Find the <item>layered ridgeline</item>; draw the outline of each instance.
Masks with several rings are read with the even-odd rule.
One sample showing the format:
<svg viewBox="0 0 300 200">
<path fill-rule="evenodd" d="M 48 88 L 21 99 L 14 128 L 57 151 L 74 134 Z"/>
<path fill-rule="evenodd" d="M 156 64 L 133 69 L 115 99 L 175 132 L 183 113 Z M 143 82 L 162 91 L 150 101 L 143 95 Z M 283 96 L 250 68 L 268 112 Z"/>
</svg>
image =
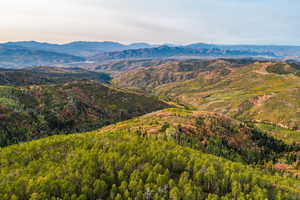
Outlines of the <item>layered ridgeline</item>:
<svg viewBox="0 0 300 200">
<path fill-rule="evenodd" d="M 94 62 L 77 63 L 69 64 L 68 65 L 63 67 L 79 68 L 86 69 L 91 71 L 108 73 L 114 76 L 125 71 L 127 71 L 133 69 L 144 67 L 148 67 L 155 66 L 175 61 L 175 59 L 133 59 L 131 60 L 116 60 L 112 61 Z"/>
<path fill-rule="evenodd" d="M 134 69 L 144 67 L 148 67 L 155 66 L 163 64 L 174 61 L 176 60 L 168 59 L 134 59 L 132 60 L 120 60 L 114 61 L 102 62 L 94 64 L 90 64 L 90 66 L 95 66 L 93 69 L 97 71 L 103 71 L 113 73 L 118 73 Z"/>
<path fill-rule="evenodd" d="M 269 52 L 259 52 L 248 50 L 225 50 L 217 48 L 204 48 L 198 49 L 190 48 L 182 46 L 178 47 L 172 47 L 165 45 L 161 46 L 152 48 L 132 49 L 121 51 L 105 52 L 89 57 L 89 60 L 97 61 L 125 59 L 135 59 L 156 58 L 160 58 L 181 57 L 276 57 L 275 53 Z"/>
<path fill-rule="evenodd" d="M 0 85 L 0 146 L 4 146 L 15 143 L 60 133 L 80 132 L 95 129 L 114 122 L 124 120 L 147 113 L 152 111 L 161 109 L 169 106 L 153 97 L 146 96 L 142 94 L 105 85 L 97 81 L 89 80 L 74 80 L 72 81 L 53 84 L 37 85 L 31 85 L 23 87 Z M 20 79 L 13 83 L 19 86 Z M 40 80 L 32 80 L 40 83 Z"/>
<path fill-rule="evenodd" d="M 45 42 L 30 41 L 22 41 L 20 42 L 11 42 L 0 44 L 0 46 L 11 47 L 19 47 L 26 48 L 34 50 L 40 50 L 60 53 L 78 56 L 84 56 L 82 57 L 91 56 L 100 52 L 104 52 L 119 51 L 130 49 L 147 48 L 153 47 L 152 45 L 145 43 L 134 43 L 127 45 L 122 44 L 117 42 L 112 42 L 108 41 L 100 42 L 77 41 L 76 41 L 69 43 L 63 44 L 43 43 Z"/>
<path fill-rule="evenodd" d="M 104 83 L 108 83 L 111 81 L 111 77 L 107 73 L 95 72 L 90 71 L 78 68 L 67 68 L 45 67 L 29 67 L 31 68 L 15 69 L 16 70 L 10 69 L 0 69 L 0 85 L 20 86 L 37 85 L 48 84 L 63 83 L 68 82 L 73 80 L 84 79 L 94 80 L 99 81 Z"/>
<path fill-rule="evenodd" d="M 212 200 L 223 199 L 300 199 L 299 180 L 248 166 L 196 150 L 195 146 L 187 147 L 184 142 L 192 144 L 192 140 L 184 139 L 188 136 L 200 140 L 201 135 L 214 137 L 212 131 L 216 133 L 216 137 L 228 137 L 231 147 L 238 144 L 243 136 L 245 141 L 250 143 L 245 145 L 251 149 L 257 144 L 256 151 L 277 147 L 263 142 L 259 142 L 249 137 L 252 133 L 252 128 L 243 127 L 244 131 L 238 137 L 238 131 L 229 131 L 234 127 L 241 130 L 239 123 L 212 113 L 194 113 L 182 110 L 167 110 L 147 115 L 143 117 L 104 128 L 98 131 L 82 134 L 63 136 L 54 136 L 31 142 L 0 149 L 0 199 L 6 200 L 15 199 L 135 199 L 185 199 L 190 200 L 208 199 Z M 219 143 L 214 143 L 212 139 L 208 139 L 203 145 L 219 147 Z M 182 126 L 187 123 L 180 133 L 174 134 L 176 123 Z M 221 130 L 211 130 L 217 126 Z M 198 128 L 199 132 L 189 131 Z M 200 131 L 207 129 L 207 133 Z M 252 140 L 256 144 L 250 144 Z M 209 126 L 214 123 L 216 126 Z"/>
<path fill-rule="evenodd" d="M 145 86 L 151 89 L 158 95 L 187 106 L 194 109 L 212 111 L 222 113 L 239 119 L 256 121 L 257 122 L 272 123 L 282 127 L 297 129 L 300 125 L 299 104 L 299 100 L 300 92 L 299 87 L 300 83 L 299 70 L 299 66 L 294 64 L 269 62 L 259 62 L 242 65 L 238 65 L 221 60 L 215 61 L 207 61 L 208 64 L 203 66 L 196 62 L 182 62 L 164 65 L 147 69 L 136 69 L 120 75 L 114 79 L 114 83 L 125 86 Z M 174 71 L 169 70 L 171 67 Z"/>
<path fill-rule="evenodd" d="M 95 42 L 79 41 L 63 44 L 58 44 L 44 43 L 33 41 L 22 41 L 20 42 L 16 42 L 0 43 L 0 67 L 11 68 L 20 68 L 25 66 L 46 65 L 55 65 L 59 64 L 68 65 L 72 65 L 79 62 L 84 65 L 91 63 L 95 63 L 104 61 L 136 59 L 148 59 L 152 58 L 159 59 L 174 58 L 197 57 L 219 58 L 230 57 L 236 58 L 243 57 L 252 57 L 273 58 L 287 60 L 299 61 L 300 46 L 282 46 L 248 45 L 220 45 L 197 43 L 184 46 L 185 45 L 174 45 L 170 44 L 164 45 L 156 45 L 144 43 L 135 43 L 127 45 L 116 42 L 111 42 L 107 41 L 101 42 Z"/>
<path fill-rule="evenodd" d="M 0 44 L 0 67 L 11 68 L 19 68 L 27 66 L 48 65 L 53 65 L 57 64 L 77 62 L 81 62 L 85 61 L 85 58 L 77 56 L 67 54 L 48 51 L 42 50 L 38 50 L 30 48 L 26 48 L 12 45 L 8 46 L 6 45 Z"/>
<path fill-rule="evenodd" d="M 197 60 L 177 61 L 169 62 L 165 64 L 159 65 L 155 65 L 148 67 L 141 67 L 133 69 L 127 69 L 126 73 L 121 73 L 113 78 L 113 83 L 123 86 L 128 87 L 141 87 L 154 88 L 164 84 L 173 82 L 189 80 L 195 78 L 204 72 L 219 70 L 223 70 L 224 73 L 227 73 L 227 68 L 235 68 L 243 66 L 247 64 L 255 63 L 255 61 L 251 59 L 221 59 L 219 60 L 213 59 L 211 60 Z"/>
</svg>

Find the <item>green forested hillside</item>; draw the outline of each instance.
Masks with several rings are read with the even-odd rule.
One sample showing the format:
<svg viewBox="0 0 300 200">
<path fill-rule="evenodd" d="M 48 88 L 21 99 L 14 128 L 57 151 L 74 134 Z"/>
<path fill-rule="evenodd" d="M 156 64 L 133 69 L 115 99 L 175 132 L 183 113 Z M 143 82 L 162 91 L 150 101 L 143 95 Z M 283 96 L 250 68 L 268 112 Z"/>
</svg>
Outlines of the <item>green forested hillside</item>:
<svg viewBox="0 0 300 200">
<path fill-rule="evenodd" d="M 131 92 L 127 90 L 123 90 L 102 84 L 96 81 L 80 80 L 62 84 L 42 85 L 38 86 L 36 85 L 24 87 L 0 86 L 0 146 L 4 146 L 15 143 L 60 133 L 65 133 L 80 132 L 95 129 L 114 122 L 124 120 L 156 110 L 168 107 L 168 105 L 152 97 L 148 97 L 141 94 Z"/>
<path fill-rule="evenodd" d="M 254 62 L 250 59 L 223 60 L 194 60 L 170 62 L 157 66 L 139 68 L 116 74 L 112 85 L 98 82 L 110 82 L 108 75 L 74 68 L 70 69 L 41 67 L 18 70 L 0 70 L 0 146 L 0 200 L 98 200 L 102 199 L 115 200 L 205 200 L 295 200 L 300 199 L 300 145 L 298 125 L 300 126 L 298 92 L 300 79 L 297 65 L 288 63 L 266 62 Z M 146 90 L 157 97 L 145 95 Z M 143 90 L 128 90 L 128 86 Z M 80 134 L 69 134 L 75 132 L 83 132 Z"/>
<path fill-rule="evenodd" d="M 148 136 L 153 135 L 162 138 L 167 138 L 175 140 L 178 144 L 196 149 L 235 161 L 251 164 L 262 164 L 269 161 L 276 161 L 280 156 L 286 153 L 300 150 L 300 146 L 289 144 L 291 145 L 286 144 L 280 140 L 274 138 L 252 125 L 241 122 L 216 113 L 201 111 L 190 111 L 182 109 L 174 109 L 172 108 L 159 111 L 142 116 L 128 121 L 122 122 L 105 127 L 98 131 L 103 132 L 118 132 L 127 131 L 138 134 L 136 135 Z"/>
<path fill-rule="evenodd" d="M 4 69 L 0 69 L 0 85 L 26 86 L 29 85 L 39 85 L 46 84 L 63 83 L 68 82 L 73 80 L 84 79 L 95 80 L 106 83 L 110 82 L 111 78 L 107 73 L 94 72 L 77 68 L 67 68 L 45 67 L 29 67 L 31 68 L 26 68 L 15 70 Z"/>
<path fill-rule="evenodd" d="M 298 186 L 300 182 L 295 179 L 281 176 L 230 161 L 181 146 L 171 141 L 161 139 L 142 137 L 126 132 L 111 132 L 101 133 L 95 132 L 77 135 L 61 136 L 55 136 L 32 142 L 12 146 L 0 149 L 0 199 L 4 200 L 17 199 L 76 199 L 80 200 L 93 199 L 180 199 L 192 200 L 207 199 L 213 200 L 222 199 L 226 200 L 237 199 L 256 199 L 260 200 L 271 199 L 300 199 L 300 192 Z"/>
</svg>

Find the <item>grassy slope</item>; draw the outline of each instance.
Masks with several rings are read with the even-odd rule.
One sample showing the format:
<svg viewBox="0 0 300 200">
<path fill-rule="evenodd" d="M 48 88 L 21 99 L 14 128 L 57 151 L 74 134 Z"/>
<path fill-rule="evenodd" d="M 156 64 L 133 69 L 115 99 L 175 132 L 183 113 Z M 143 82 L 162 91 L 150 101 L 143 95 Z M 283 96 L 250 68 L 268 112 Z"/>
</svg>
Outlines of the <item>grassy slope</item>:
<svg viewBox="0 0 300 200">
<path fill-rule="evenodd" d="M 159 139 L 138 137 L 125 131 L 102 130 L 79 135 L 57 136 L 0 149 L 0 196 L 1 200 L 16 199 L 49 199 L 53 197 L 65 199 L 92 199 L 100 198 L 105 199 L 126 199 L 131 198 L 144 199 L 146 195 L 156 199 L 207 199 L 218 199 L 217 196 L 227 199 L 299 199 L 300 192 L 298 186 L 300 182 L 294 179 L 271 174 L 256 169 L 197 151 L 178 145 L 173 142 Z"/>
<path fill-rule="evenodd" d="M 107 86 L 95 81 L 81 80 L 63 84 L 22 87 L 0 86 L 0 125 L 2 129 L 0 133 L 1 141 L 1 146 L 26 140 L 47 136 L 50 131 L 53 133 L 61 133 L 78 132 L 90 130 L 100 127 L 108 123 L 124 120 L 156 110 L 168 107 L 168 105 L 153 98 L 136 93 Z"/>
<path fill-rule="evenodd" d="M 189 80 L 194 78 L 201 74 L 201 72 L 212 71 L 217 69 L 221 70 L 224 69 L 223 73 L 227 72 L 225 68 L 234 66 L 237 67 L 244 63 L 248 63 L 253 61 L 244 59 L 246 60 L 240 59 L 242 60 L 197 60 L 183 61 L 171 62 L 166 64 L 144 68 L 139 68 L 128 71 L 124 73 L 121 73 L 113 79 L 114 83 L 119 85 L 129 87 L 127 86 L 144 87 L 156 87 L 163 84 L 181 81 Z"/>
<path fill-rule="evenodd" d="M 94 63 L 89 65 L 95 66 L 93 70 L 102 71 L 113 73 L 118 73 L 126 71 L 133 69 L 144 67 L 148 67 L 160 65 L 166 63 L 173 61 L 169 59 L 162 59 L 164 60 L 159 59 L 155 60 L 156 59 L 140 59 L 142 60 L 136 59 L 138 60 L 122 60 L 99 63 Z"/>
<path fill-rule="evenodd" d="M 292 74 L 282 75 L 267 72 L 265 69 L 273 63 L 256 63 L 251 65 L 237 69 L 233 69 L 231 73 L 227 74 L 223 74 L 217 71 L 202 74 L 196 78 L 191 80 L 166 84 L 159 86 L 155 88 L 157 94 L 174 99 L 181 103 L 200 110 L 205 110 L 217 112 L 225 114 L 229 116 L 245 120 L 254 120 L 271 122 L 284 127 L 298 127 L 300 124 L 299 106 L 300 88 L 299 90 L 300 78 Z"/>
</svg>

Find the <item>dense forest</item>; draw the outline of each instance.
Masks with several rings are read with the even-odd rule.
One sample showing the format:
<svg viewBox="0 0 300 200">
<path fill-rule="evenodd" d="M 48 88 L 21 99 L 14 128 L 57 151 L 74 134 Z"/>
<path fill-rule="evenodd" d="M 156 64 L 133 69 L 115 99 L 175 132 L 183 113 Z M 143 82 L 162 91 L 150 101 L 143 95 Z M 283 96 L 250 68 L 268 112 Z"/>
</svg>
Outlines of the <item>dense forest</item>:
<svg viewBox="0 0 300 200">
<path fill-rule="evenodd" d="M 53 84 L 64 83 L 80 79 L 96 80 L 103 83 L 108 83 L 111 81 L 111 77 L 109 74 L 101 72 L 94 72 L 78 68 L 68 68 L 46 67 L 28 67 L 30 68 L 16 69 L 0 69 L 0 85 L 15 86 L 41 85 L 49 84 Z"/>
<path fill-rule="evenodd" d="M 93 132 L 79 135 L 55 136 L 40 140 L 1 149 L 0 154 L 0 198 L 4 200 L 17 199 L 76 199 L 80 200 L 91 199 L 182 199 L 190 200 L 195 199 L 261 199 L 300 199 L 300 193 L 298 189 L 299 181 L 295 179 L 281 176 L 230 161 L 181 146 L 171 141 L 153 138 L 146 138 L 129 133 L 108 132 L 104 134 Z"/>
</svg>

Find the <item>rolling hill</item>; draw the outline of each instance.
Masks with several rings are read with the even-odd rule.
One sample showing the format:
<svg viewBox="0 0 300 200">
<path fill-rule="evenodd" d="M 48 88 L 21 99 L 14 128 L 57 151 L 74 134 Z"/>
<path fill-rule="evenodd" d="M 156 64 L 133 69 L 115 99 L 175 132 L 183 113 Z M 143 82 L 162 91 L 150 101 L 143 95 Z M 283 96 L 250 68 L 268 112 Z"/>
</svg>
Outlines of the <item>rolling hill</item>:
<svg viewBox="0 0 300 200">
<path fill-rule="evenodd" d="M 122 73 L 122 72 L 138 68 L 155 66 L 171 62 L 176 60 L 170 59 L 134 59 L 132 60 L 122 60 L 105 62 L 101 62 L 96 64 L 97 66 L 93 69 L 96 71 L 101 71 L 113 73 Z"/>
<path fill-rule="evenodd" d="M 0 68 L 0 200 L 31 199 L 54 199 L 79 200 L 96 199 L 172 199 L 185 200 L 274 199 L 300 199 L 299 181 L 300 169 L 299 111 L 300 65 L 294 63 L 258 61 L 254 59 L 231 59 L 188 60 L 153 59 L 115 60 L 111 62 L 93 63 L 93 70 L 109 72 L 114 75 L 113 80 L 107 73 L 90 71 L 78 68 L 35 67 L 13 70 Z M 146 95 L 144 91 L 149 91 L 151 95 Z M 131 87 L 143 90 L 130 90 Z"/>
<path fill-rule="evenodd" d="M 169 72 L 167 65 L 154 68 L 153 72 L 150 70 L 144 69 L 129 71 L 114 80 L 115 83 L 126 86 L 148 86 L 155 94 L 195 109 L 222 113 L 235 118 L 245 120 L 249 120 L 258 122 L 271 123 L 285 128 L 298 129 L 300 123 L 300 119 L 298 111 L 299 105 L 299 92 L 300 78 L 298 74 L 299 69 L 298 65 L 286 63 L 268 62 L 258 62 L 250 64 L 244 65 L 237 67 L 233 65 L 218 66 L 214 69 L 209 68 L 205 71 L 193 70 L 187 73 L 193 76 L 183 76 L 186 72 L 175 73 Z M 174 76 L 183 78 L 178 80 L 173 78 Z M 189 64 L 185 69 L 190 69 Z"/>
<path fill-rule="evenodd" d="M 252 51 L 228 50 L 224 50 L 216 48 L 208 49 L 196 49 L 184 47 L 171 47 L 166 45 L 152 48 L 137 49 L 120 51 L 110 52 L 106 52 L 102 53 L 89 57 L 89 60 L 98 61 L 112 60 L 119 59 L 136 59 L 155 58 L 159 58 L 182 57 L 276 57 L 276 55 L 271 52 L 258 52 Z"/>
<path fill-rule="evenodd" d="M 110 87 L 112 86 L 102 84 L 97 81 L 87 80 L 78 80 L 65 83 L 50 84 L 44 85 L 31 85 L 26 87 L 4 86 L 0 86 L 0 146 L 5 146 L 15 143 L 34 139 L 51 135 L 63 133 L 80 132 L 95 129 L 114 122 L 128 119 L 134 117 L 156 110 L 169 107 L 167 104 L 157 100 L 155 98 L 146 96 L 126 90 Z"/>
<path fill-rule="evenodd" d="M 29 67 L 31 68 L 15 69 L 0 69 L 0 85 L 21 86 L 35 85 L 50 84 L 59 83 L 63 83 L 74 80 L 83 79 L 96 80 L 105 83 L 109 83 L 111 80 L 111 76 L 105 73 L 88 71 L 83 69 L 77 68 L 67 68 L 45 67 Z"/>
<path fill-rule="evenodd" d="M 176 59 L 131 59 L 129 60 L 118 60 L 108 61 L 94 62 L 74 63 L 65 65 L 61 65 L 60 67 L 67 68 L 79 68 L 97 72 L 103 72 L 108 73 L 113 76 L 117 75 L 129 70 L 144 67 L 148 67 L 155 66 L 167 63 L 174 61 L 176 61 Z"/>
<path fill-rule="evenodd" d="M 194 111 L 176 108 L 172 108 L 151 113 L 128 121 L 122 122 L 105 127 L 99 131 L 100 133 L 104 132 L 121 132 L 128 131 L 145 137 L 150 136 L 155 136 L 159 138 L 165 138 L 173 140 L 181 145 L 186 146 L 235 161 L 246 163 L 262 163 L 271 160 L 276 160 L 276 155 L 277 159 L 281 153 L 287 152 L 292 148 L 282 142 L 283 141 L 277 140 L 261 131 L 259 129 L 236 120 L 232 119 L 220 114 L 204 111 Z"/>
<path fill-rule="evenodd" d="M 118 85 L 128 87 L 134 86 L 135 87 L 155 87 L 164 84 L 173 82 L 189 80 L 195 78 L 199 75 L 204 72 L 218 70 L 224 70 L 224 73 L 226 73 L 226 67 L 238 67 L 255 62 L 255 60 L 249 59 L 212 59 L 210 60 L 190 60 L 169 62 L 165 64 L 159 65 L 155 65 L 148 67 L 141 67 L 134 69 L 129 70 L 124 73 L 120 73 L 114 77 L 113 82 Z"/>
<path fill-rule="evenodd" d="M 275 126 L 297 129 L 300 121 L 297 111 L 299 95 L 300 68 L 297 64 L 278 62 L 259 62 L 253 59 L 221 59 L 199 60 L 147 60 L 114 61 L 98 67 L 98 71 L 109 71 L 115 75 L 110 86 L 111 78 L 106 73 L 89 71 L 77 68 L 34 67 L 17 70 L 0 69 L 0 200 L 19 199 L 81 199 L 179 199 L 195 200 L 202 199 L 218 200 L 225 199 L 290 199 L 295 200 L 300 198 L 299 181 L 297 177 L 300 173 L 300 147 L 294 131 Z M 164 100 L 134 90 L 124 89 L 130 87 L 141 88 L 145 91 L 150 91 Z M 287 140 L 286 135 L 294 136 Z"/>
<path fill-rule="evenodd" d="M 131 199 L 187 199 L 191 200 L 202 199 L 216 200 L 221 199 L 288 199 L 295 200 L 300 198 L 299 180 L 257 168 L 234 162 L 193 149 L 180 144 L 174 140 L 159 138 L 155 135 L 139 136 L 134 129 L 139 129 L 134 125 L 142 125 L 140 121 L 135 120 L 92 132 L 83 134 L 63 136 L 54 136 L 31 142 L 0 149 L 0 198 L 4 200 L 17 199 Z M 213 114 L 197 113 L 188 113 L 181 111 L 170 110 L 151 114 L 139 119 L 146 123 L 145 126 L 156 126 L 155 117 L 158 123 L 165 117 L 172 122 L 176 120 L 189 122 L 189 117 L 194 122 L 195 117 L 205 117 L 204 126 L 215 122 L 226 130 L 230 130 L 231 126 L 219 120 L 219 116 Z M 227 132 L 231 137 L 240 138 Z M 230 119 L 225 120 L 230 124 Z M 163 128 L 160 123 L 159 128 Z"/>
</svg>

